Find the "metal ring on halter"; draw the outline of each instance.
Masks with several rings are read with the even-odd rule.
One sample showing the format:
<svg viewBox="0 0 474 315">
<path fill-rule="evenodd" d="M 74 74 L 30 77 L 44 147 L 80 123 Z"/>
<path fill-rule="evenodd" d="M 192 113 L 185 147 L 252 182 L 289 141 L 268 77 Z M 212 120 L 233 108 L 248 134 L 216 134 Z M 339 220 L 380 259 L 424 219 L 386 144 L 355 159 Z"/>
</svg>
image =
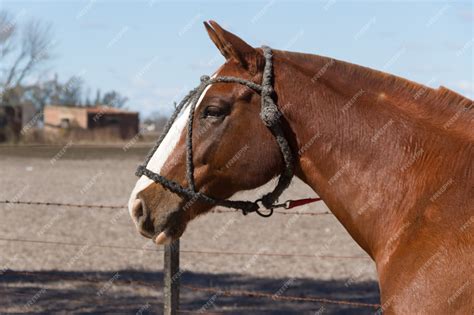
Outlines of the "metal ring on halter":
<svg viewBox="0 0 474 315">
<path fill-rule="evenodd" d="M 269 217 L 273 214 L 274 210 L 274 208 L 273 207 L 269 208 L 262 207 L 259 206 L 255 211 L 256 213 L 262 217 Z M 262 199 L 258 199 L 254 202 L 257 204 L 262 203 Z M 261 209 L 263 208 L 264 208 L 270 211 L 267 213 L 262 212 Z"/>
</svg>

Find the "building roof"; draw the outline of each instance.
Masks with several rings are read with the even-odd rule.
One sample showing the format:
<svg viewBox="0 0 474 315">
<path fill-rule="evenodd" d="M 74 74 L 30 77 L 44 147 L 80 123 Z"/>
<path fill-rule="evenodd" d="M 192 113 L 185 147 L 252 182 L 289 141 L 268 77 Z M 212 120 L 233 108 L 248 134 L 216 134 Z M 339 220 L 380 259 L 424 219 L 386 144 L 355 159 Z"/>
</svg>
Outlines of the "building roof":
<svg viewBox="0 0 474 315">
<path fill-rule="evenodd" d="M 88 112 L 86 113 L 97 114 L 129 114 L 138 114 L 138 112 L 129 111 L 124 109 L 116 108 L 108 106 L 103 105 L 90 107 L 82 106 L 72 106 L 52 105 L 47 105 L 47 107 L 53 107 L 67 109 L 71 109 L 84 110 Z"/>
</svg>

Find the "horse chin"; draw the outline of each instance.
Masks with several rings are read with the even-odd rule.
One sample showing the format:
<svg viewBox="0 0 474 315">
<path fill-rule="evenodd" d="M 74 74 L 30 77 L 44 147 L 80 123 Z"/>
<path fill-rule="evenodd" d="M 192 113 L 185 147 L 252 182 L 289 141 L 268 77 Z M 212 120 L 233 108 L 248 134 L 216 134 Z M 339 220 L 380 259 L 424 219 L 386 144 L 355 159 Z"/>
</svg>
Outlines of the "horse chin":
<svg viewBox="0 0 474 315">
<path fill-rule="evenodd" d="M 167 245 L 171 243 L 171 242 L 180 238 L 184 232 L 187 224 L 184 223 L 183 212 L 184 211 L 180 206 L 168 214 L 165 223 L 160 226 L 162 227 L 155 230 L 162 232 L 157 233 L 152 239 L 155 244 L 160 245 Z"/>
<path fill-rule="evenodd" d="M 153 240 L 155 244 L 160 245 L 166 245 L 171 244 L 171 243 L 173 239 L 169 234 L 170 233 L 166 230 L 158 234 Z"/>
<path fill-rule="evenodd" d="M 177 240 L 181 237 L 184 232 L 184 229 L 179 229 L 181 230 L 177 231 L 174 229 L 170 229 L 166 228 L 161 232 L 154 237 L 152 238 L 153 242 L 157 245 L 168 245 L 172 243 L 173 241 Z"/>
</svg>

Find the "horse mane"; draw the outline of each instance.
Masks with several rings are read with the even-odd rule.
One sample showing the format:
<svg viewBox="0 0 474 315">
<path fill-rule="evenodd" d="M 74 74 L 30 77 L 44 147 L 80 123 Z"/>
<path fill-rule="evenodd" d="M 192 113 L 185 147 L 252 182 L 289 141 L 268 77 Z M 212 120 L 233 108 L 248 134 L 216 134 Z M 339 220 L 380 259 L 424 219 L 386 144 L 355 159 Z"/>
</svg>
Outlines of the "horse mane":
<svg viewBox="0 0 474 315">
<path fill-rule="evenodd" d="M 313 77 L 319 73 L 322 81 L 327 80 L 335 80 L 339 84 L 347 85 L 338 89 L 350 91 L 348 97 L 352 97 L 355 91 L 362 90 L 383 96 L 389 101 L 408 114 L 429 122 L 445 130 L 449 129 L 474 139 L 474 132 L 472 126 L 474 120 L 473 101 L 443 86 L 436 89 L 388 73 L 328 57 L 310 54 L 282 51 L 278 51 L 277 56 L 281 56 L 288 62 L 297 67 L 307 74 Z"/>
</svg>

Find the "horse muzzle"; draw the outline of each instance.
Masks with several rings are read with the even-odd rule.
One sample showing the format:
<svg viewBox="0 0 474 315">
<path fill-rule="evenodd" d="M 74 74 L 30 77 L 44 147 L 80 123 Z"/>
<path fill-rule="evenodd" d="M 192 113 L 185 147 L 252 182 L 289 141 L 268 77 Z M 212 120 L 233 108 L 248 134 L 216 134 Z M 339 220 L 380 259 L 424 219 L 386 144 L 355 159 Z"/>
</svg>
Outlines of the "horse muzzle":
<svg viewBox="0 0 474 315">
<path fill-rule="evenodd" d="M 142 198 L 138 197 L 131 204 L 131 215 L 138 231 L 144 237 L 152 239 L 157 245 L 163 245 L 171 243 L 174 237 L 178 238 L 181 234 L 176 230 L 181 230 L 178 228 L 170 228 L 170 225 L 179 223 L 180 219 L 176 214 L 181 210 L 175 210 L 168 212 L 165 214 L 158 214 L 154 216 L 152 210 L 147 207 L 146 203 Z M 160 218 L 160 216 L 164 216 L 164 218 Z"/>
</svg>

